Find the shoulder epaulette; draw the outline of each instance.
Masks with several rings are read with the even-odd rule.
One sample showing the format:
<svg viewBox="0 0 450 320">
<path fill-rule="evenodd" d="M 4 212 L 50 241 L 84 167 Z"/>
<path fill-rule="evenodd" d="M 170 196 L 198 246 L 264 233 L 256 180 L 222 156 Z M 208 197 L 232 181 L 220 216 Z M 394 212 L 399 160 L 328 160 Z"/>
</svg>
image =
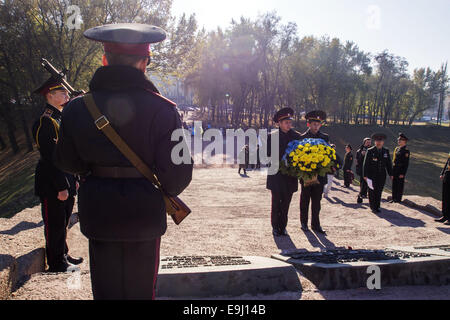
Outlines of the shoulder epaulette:
<svg viewBox="0 0 450 320">
<path fill-rule="evenodd" d="M 46 108 L 42 115 L 42 116 L 47 117 L 51 117 L 53 113 L 53 111 L 51 109 L 47 108 Z"/>
<path fill-rule="evenodd" d="M 176 106 L 177 104 L 169 99 L 165 97 L 158 93 L 151 90 L 147 90 L 147 91 L 161 99 L 169 103 L 173 106 Z"/>
</svg>

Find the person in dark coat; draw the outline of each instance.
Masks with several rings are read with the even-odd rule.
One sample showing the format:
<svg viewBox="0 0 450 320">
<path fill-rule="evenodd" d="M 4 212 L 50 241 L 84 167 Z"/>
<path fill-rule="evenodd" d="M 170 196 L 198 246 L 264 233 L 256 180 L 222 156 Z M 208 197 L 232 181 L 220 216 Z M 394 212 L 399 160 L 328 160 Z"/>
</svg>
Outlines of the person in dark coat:
<svg viewBox="0 0 450 320">
<path fill-rule="evenodd" d="M 272 196 L 271 217 L 271 222 L 274 236 L 286 236 L 287 234 L 286 228 L 288 223 L 288 213 L 293 194 L 298 191 L 298 179 L 295 177 L 286 176 L 279 171 L 274 175 L 267 175 L 267 189 L 271 191 Z M 300 139 L 300 133 L 292 129 L 292 123 L 294 112 L 294 110 L 290 108 L 284 108 L 277 112 L 272 120 L 279 125 L 279 130 L 269 135 L 267 142 L 268 156 L 271 157 L 271 151 L 272 143 L 279 143 L 279 161 L 280 163 L 287 148 L 288 144 L 292 141 Z"/>
<path fill-rule="evenodd" d="M 244 174 L 245 177 L 247 174 L 247 170 L 249 166 L 249 146 L 247 145 L 245 145 L 240 152 L 238 157 L 239 159 L 239 168 L 238 173 L 241 174 L 241 171 L 243 168 Z"/>
<path fill-rule="evenodd" d="M 93 119 L 82 98 L 74 99 L 63 112 L 60 137 L 55 154 L 57 164 L 62 170 L 75 174 L 81 174 L 84 178 L 79 190 L 79 215 L 81 231 L 89 240 L 90 268 L 92 288 L 94 299 L 154 299 L 160 255 L 160 242 L 167 229 L 167 215 L 162 193 L 134 167 L 101 130 L 101 125 L 111 125 L 126 143 L 152 170 L 158 178 L 168 196 L 177 196 L 191 183 L 193 164 L 185 139 L 179 142 L 171 140 L 172 132 L 183 127 L 174 102 L 163 97 L 145 74 L 150 58 L 149 44 L 163 41 L 166 35 L 163 29 L 148 25 L 127 23 L 101 26 L 85 31 L 85 37 L 104 43 L 103 66 L 96 71 L 89 85 L 95 103 L 103 115 L 99 120 Z M 180 156 L 189 160 L 176 165 L 171 156 L 171 152 L 180 142 L 183 147 Z"/>
<path fill-rule="evenodd" d="M 389 150 L 383 147 L 387 137 L 383 134 L 375 134 L 371 137 L 375 142 L 375 146 L 369 149 L 368 149 L 364 162 L 364 178 L 370 187 L 369 179 L 371 180 L 373 188 L 369 188 L 369 199 L 370 207 L 373 213 L 377 213 L 381 212 L 380 207 L 381 199 L 386 180 L 386 171 L 392 180 L 393 171 L 392 168 L 392 161 L 390 157 Z"/>
<path fill-rule="evenodd" d="M 83 263 L 83 258 L 72 258 L 68 253 L 69 249 L 66 241 L 68 224 L 73 210 L 78 183 L 75 176 L 66 174 L 56 167 L 52 156 L 58 140 L 61 117 L 61 112 L 69 99 L 68 91 L 62 86 L 61 82 L 51 77 L 38 89 L 34 93 L 42 95 L 46 99 L 47 103 L 42 115 L 33 125 L 32 132 L 40 154 L 40 159 L 37 165 L 35 175 L 35 194 L 40 197 L 46 244 L 46 255 L 49 272 L 70 272 L 74 270 L 72 264 L 79 264 Z"/>
<path fill-rule="evenodd" d="M 368 188 L 367 183 L 363 176 L 364 159 L 368 149 L 371 147 L 372 142 L 371 138 L 365 138 L 363 142 L 363 145 L 357 150 L 356 157 L 356 172 L 360 178 L 360 191 L 358 195 L 357 201 L 359 204 L 363 203 L 363 199 L 368 197 L 367 196 L 368 192 Z"/>
<path fill-rule="evenodd" d="M 410 159 L 411 154 L 407 147 L 408 138 L 401 132 L 398 139 L 398 147 L 395 149 L 393 159 L 393 171 L 392 194 L 392 202 L 397 203 L 401 203 L 404 191 L 404 186 L 405 180 L 409 165 Z"/>
<path fill-rule="evenodd" d="M 436 222 L 444 223 L 446 225 L 450 225 L 450 154 L 449 152 L 449 156 L 440 177 L 443 183 L 442 194 L 442 211 L 443 217 L 439 219 L 436 220 Z"/>
<path fill-rule="evenodd" d="M 312 219 L 311 224 L 313 231 L 323 234 L 327 233 L 321 228 L 319 216 L 321 208 L 321 203 L 324 187 L 327 183 L 327 177 L 323 177 L 319 176 L 318 179 L 319 183 L 307 186 L 305 184 L 303 180 L 300 181 L 302 187 L 300 199 L 300 218 L 303 231 L 309 231 L 308 226 L 308 217 L 309 205 L 311 202 Z M 321 132 L 320 129 L 324 121 L 326 121 L 326 113 L 322 111 L 313 111 L 305 115 L 307 121 L 308 129 L 305 133 L 300 136 L 302 140 L 307 138 L 322 139 L 329 144 L 329 136 L 326 134 Z"/>
<path fill-rule="evenodd" d="M 353 171 L 352 173 L 353 160 L 352 147 L 349 143 L 345 148 L 346 154 L 345 154 L 343 170 L 344 172 L 344 187 L 349 188 L 353 181 Z"/>
</svg>

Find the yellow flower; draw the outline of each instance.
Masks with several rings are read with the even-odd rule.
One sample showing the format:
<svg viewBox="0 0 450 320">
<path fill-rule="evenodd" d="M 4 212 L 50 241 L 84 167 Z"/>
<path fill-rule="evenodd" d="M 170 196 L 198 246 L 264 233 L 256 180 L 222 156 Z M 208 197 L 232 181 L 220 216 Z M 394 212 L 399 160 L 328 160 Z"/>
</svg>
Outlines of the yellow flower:
<svg viewBox="0 0 450 320">
<path fill-rule="evenodd" d="M 312 169 L 316 169 L 317 167 L 317 165 L 316 164 L 312 164 L 311 167 Z"/>
<path fill-rule="evenodd" d="M 293 152 L 292 151 L 289 155 L 290 157 L 294 157 L 295 153 Z"/>
</svg>

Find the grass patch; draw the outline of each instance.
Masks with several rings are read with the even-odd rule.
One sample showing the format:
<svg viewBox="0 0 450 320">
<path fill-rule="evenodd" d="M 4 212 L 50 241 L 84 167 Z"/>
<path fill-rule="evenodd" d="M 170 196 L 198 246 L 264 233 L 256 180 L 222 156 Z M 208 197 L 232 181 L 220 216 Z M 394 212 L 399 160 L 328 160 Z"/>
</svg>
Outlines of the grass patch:
<svg viewBox="0 0 450 320">
<path fill-rule="evenodd" d="M 33 207 L 39 204 L 39 200 L 34 194 L 34 174 L 36 165 L 39 158 L 39 152 L 35 151 L 30 153 L 21 152 L 20 154 L 13 156 L 9 154 L 3 156 L 0 162 L 0 218 L 9 218 L 26 208 Z"/>
</svg>

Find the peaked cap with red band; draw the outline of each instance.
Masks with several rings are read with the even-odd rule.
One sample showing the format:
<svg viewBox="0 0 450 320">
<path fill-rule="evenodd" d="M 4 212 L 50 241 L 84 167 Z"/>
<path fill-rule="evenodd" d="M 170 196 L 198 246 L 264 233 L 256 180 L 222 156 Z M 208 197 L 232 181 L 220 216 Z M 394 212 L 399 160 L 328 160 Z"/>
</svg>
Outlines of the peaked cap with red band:
<svg viewBox="0 0 450 320">
<path fill-rule="evenodd" d="M 166 39 L 166 32 L 162 29 L 158 27 L 150 25 L 133 23 L 122 23 L 118 24 L 110 24 L 96 27 L 89 29 L 84 32 L 85 37 L 91 40 L 102 42 L 104 45 L 105 52 L 110 53 L 133 55 L 145 57 L 150 56 L 150 44 L 160 42 Z"/>
<path fill-rule="evenodd" d="M 52 77 L 51 77 L 43 83 L 40 87 L 33 91 L 33 93 L 38 94 L 39 94 L 45 97 L 48 93 L 57 90 L 66 90 L 62 84 L 62 82 Z"/>
</svg>

